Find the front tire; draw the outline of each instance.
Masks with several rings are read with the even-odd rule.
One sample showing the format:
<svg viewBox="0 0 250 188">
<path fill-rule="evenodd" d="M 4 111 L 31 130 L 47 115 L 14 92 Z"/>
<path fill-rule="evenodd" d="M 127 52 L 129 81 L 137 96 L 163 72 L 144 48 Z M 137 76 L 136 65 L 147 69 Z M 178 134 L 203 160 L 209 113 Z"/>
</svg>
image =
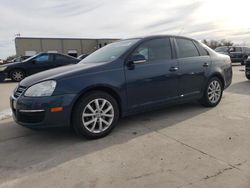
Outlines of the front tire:
<svg viewBox="0 0 250 188">
<path fill-rule="evenodd" d="M 105 92 L 99 91 L 93 91 L 82 97 L 77 103 L 73 111 L 72 119 L 73 127 L 76 133 L 89 139 L 97 139 L 105 136 L 109 134 L 116 125 L 119 118 L 119 108 L 116 100 L 112 96 Z"/>
<path fill-rule="evenodd" d="M 223 87 L 222 83 L 220 79 L 216 77 L 214 77 L 209 80 L 203 95 L 202 99 L 200 100 L 201 104 L 207 107 L 213 107 L 217 106 L 220 102 L 223 94 Z"/>
<path fill-rule="evenodd" d="M 21 70 L 13 70 L 12 72 L 11 70 L 10 76 L 12 80 L 18 82 L 24 79 L 25 77 L 25 72 Z"/>
</svg>

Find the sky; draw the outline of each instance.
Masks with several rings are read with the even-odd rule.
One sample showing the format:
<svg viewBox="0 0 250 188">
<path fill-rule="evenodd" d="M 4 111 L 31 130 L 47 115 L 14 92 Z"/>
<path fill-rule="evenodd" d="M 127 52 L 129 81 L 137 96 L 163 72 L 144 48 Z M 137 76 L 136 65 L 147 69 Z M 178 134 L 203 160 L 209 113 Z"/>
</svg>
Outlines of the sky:
<svg viewBox="0 0 250 188">
<path fill-rule="evenodd" d="M 225 0 L 41 0 L 0 0 L 0 59 L 15 54 L 15 42 L 14 44 L 15 35 L 19 33 L 24 37 L 58 37 L 81 38 L 125 38 L 149 35 L 166 34 L 181 35 L 191 37 L 198 40 L 207 39 L 213 39 L 217 40 L 224 39 L 231 40 L 236 43 L 241 44 L 250 44 L 250 23 L 249 14 L 250 0 L 239 0 L 235 1 Z"/>
</svg>

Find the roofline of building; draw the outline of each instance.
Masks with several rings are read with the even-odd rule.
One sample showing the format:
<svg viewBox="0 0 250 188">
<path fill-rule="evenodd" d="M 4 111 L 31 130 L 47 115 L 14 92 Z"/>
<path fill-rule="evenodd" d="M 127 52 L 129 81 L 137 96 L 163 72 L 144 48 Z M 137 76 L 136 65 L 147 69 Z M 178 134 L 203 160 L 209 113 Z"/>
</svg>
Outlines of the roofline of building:
<svg viewBox="0 0 250 188">
<path fill-rule="evenodd" d="M 120 40 L 120 38 L 71 38 L 55 37 L 15 37 L 15 39 L 42 39 L 57 40 Z"/>
</svg>

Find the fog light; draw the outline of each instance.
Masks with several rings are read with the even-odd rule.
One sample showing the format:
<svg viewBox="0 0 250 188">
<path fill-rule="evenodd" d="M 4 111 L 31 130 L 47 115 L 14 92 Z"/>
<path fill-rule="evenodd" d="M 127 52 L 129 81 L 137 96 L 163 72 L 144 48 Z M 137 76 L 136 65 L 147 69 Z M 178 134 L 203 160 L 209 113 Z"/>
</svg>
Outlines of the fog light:
<svg viewBox="0 0 250 188">
<path fill-rule="evenodd" d="M 63 111 L 63 107 L 54 107 L 49 110 L 52 112 L 58 112 Z"/>
</svg>

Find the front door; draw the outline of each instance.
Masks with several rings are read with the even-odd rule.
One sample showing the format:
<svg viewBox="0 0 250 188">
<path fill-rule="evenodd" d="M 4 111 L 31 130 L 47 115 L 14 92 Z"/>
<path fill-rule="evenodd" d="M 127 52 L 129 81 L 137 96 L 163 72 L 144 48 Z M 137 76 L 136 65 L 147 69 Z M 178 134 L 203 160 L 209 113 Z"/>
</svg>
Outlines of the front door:
<svg viewBox="0 0 250 188">
<path fill-rule="evenodd" d="M 128 103 L 128 108 L 131 110 L 138 108 L 150 107 L 150 106 L 158 104 L 162 104 L 174 99 L 178 96 L 178 63 L 174 58 L 173 60 L 171 43 L 169 38 L 159 38 L 157 39 L 153 39 L 144 42 L 136 48 L 136 49 L 131 55 L 131 57 L 135 55 L 143 55 L 146 59 L 146 63 L 137 64 L 133 64 L 130 66 L 125 67 L 126 83 Z"/>
<path fill-rule="evenodd" d="M 38 56 L 30 62 L 31 64 L 30 73 L 33 74 L 53 68 L 53 55 L 49 54 L 42 54 Z"/>
</svg>

